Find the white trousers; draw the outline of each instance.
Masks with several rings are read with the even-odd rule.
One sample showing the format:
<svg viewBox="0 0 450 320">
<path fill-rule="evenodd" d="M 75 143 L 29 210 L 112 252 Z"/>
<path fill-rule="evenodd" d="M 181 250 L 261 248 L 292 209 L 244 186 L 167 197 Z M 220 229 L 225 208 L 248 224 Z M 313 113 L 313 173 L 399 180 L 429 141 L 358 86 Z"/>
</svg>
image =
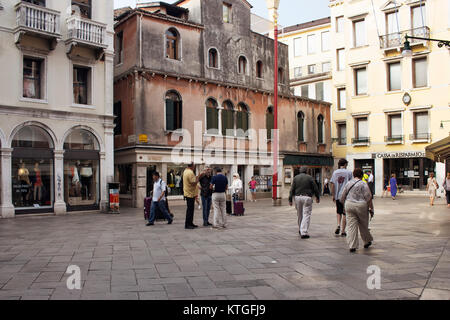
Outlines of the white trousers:
<svg viewBox="0 0 450 320">
<path fill-rule="evenodd" d="M 312 206 L 313 202 L 312 197 L 302 196 L 295 196 L 295 205 L 297 210 L 299 230 L 302 236 L 303 235 L 307 235 L 310 224 L 311 217 L 312 211 Z"/>
<path fill-rule="evenodd" d="M 226 197 L 225 193 L 213 193 L 212 196 L 212 203 L 214 211 L 213 224 L 214 227 L 226 227 L 227 222 L 226 213 Z"/>
</svg>

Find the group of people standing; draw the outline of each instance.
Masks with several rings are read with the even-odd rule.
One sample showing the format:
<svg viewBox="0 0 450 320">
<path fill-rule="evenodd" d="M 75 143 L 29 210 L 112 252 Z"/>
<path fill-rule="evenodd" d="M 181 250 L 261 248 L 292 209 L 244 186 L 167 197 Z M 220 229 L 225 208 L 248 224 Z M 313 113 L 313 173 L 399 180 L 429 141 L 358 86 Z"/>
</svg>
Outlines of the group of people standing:
<svg viewBox="0 0 450 320">
<path fill-rule="evenodd" d="M 368 183 L 364 181 L 364 174 L 362 170 L 358 168 L 352 172 L 347 170 L 348 162 L 346 159 L 340 159 L 338 164 L 339 168 L 333 173 L 330 183 L 333 200 L 336 204 L 337 220 L 338 225 L 334 233 L 343 237 L 347 237 L 348 244 L 351 252 L 355 252 L 359 246 L 358 235 L 358 229 L 361 233 L 361 236 L 364 242 L 364 248 L 369 248 L 372 244 L 373 238 L 368 227 L 370 217 L 374 216 L 373 195 Z M 314 195 L 318 204 L 320 201 L 320 193 L 317 185 L 313 178 L 307 174 L 307 168 L 303 166 L 300 170 L 300 174 L 295 177 L 291 186 L 289 198 L 289 203 L 292 207 L 294 199 L 297 211 L 299 228 L 299 232 L 302 239 L 306 239 L 310 238 L 308 231 L 310 224 L 313 200 Z"/>
</svg>

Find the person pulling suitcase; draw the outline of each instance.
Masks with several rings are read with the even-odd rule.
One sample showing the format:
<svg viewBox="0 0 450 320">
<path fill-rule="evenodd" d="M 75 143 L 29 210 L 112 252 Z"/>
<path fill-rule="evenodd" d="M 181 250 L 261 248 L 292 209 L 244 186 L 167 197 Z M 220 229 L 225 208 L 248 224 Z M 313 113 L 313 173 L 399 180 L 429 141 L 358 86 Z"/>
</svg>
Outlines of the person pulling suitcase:
<svg viewBox="0 0 450 320">
<path fill-rule="evenodd" d="M 154 172 L 153 175 L 154 186 L 153 187 L 153 193 L 152 202 L 150 210 L 150 216 L 148 221 L 147 226 L 153 226 L 156 218 L 156 212 L 157 208 L 163 213 L 164 217 L 168 222 L 168 224 L 172 224 L 173 220 L 172 216 L 169 213 L 167 209 L 165 199 L 166 201 L 166 183 L 160 178 L 160 174 L 158 172 Z"/>
</svg>

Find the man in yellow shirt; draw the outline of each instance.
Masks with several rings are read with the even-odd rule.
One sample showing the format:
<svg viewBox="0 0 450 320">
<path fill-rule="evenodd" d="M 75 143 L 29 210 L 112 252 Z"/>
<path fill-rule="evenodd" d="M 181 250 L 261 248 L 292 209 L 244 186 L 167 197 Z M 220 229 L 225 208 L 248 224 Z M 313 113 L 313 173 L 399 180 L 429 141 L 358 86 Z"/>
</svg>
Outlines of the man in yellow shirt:
<svg viewBox="0 0 450 320">
<path fill-rule="evenodd" d="M 193 229 L 199 227 L 193 224 L 195 202 L 195 198 L 197 195 L 197 188 L 198 180 L 194 173 L 195 167 L 194 163 L 190 163 L 183 173 L 183 193 L 187 203 L 186 217 L 185 224 L 185 229 Z"/>
</svg>

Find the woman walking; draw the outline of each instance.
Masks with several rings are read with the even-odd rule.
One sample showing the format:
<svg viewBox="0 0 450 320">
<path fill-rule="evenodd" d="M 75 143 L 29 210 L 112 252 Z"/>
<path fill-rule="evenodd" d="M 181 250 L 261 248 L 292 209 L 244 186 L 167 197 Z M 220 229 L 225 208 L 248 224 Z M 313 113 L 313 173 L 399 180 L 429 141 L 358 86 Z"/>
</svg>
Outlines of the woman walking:
<svg viewBox="0 0 450 320">
<path fill-rule="evenodd" d="M 364 248 L 369 248 L 372 244 L 373 238 L 368 228 L 369 222 L 369 213 L 372 218 L 374 213 L 373 207 L 372 194 L 368 185 L 362 180 L 363 176 L 363 172 L 359 167 L 353 171 L 353 179 L 346 184 L 339 202 L 345 203 L 345 208 L 347 219 L 347 239 L 351 254 L 357 250 L 359 244 L 358 233 L 358 228 L 364 243 Z"/>
<path fill-rule="evenodd" d="M 388 193 L 389 180 L 388 176 L 385 176 L 384 179 L 383 186 L 383 190 L 381 198 L 384 198 L 385 194 L 387 197 Z"/>
<path fill-rule="evenodd" d="M 396 198 L 398 187 L 396 178 L 396 174 L 394 172 L 391 176 L 390 182 L 389 183 L 391 195 L 393 200 L 396 200 Z"/>
<path fill-rule="evenodd" d="M 257 182 L 254 176 L 253 176 L 249 182 L 250 183 L 248 183 L 251 195 L 251 200 L 252 202 L 256 202 L 256 192 Z"/>
<path fill-rule="evenodd" d="M 447 206 L 450 210 L 450 172 L 447 172 L 447 175 L 445 180 L 444 181 L 443 186 L 446 193 Z"/>
<path fill-rule="evenodd" d="M 429 194 L 430 200 L 430 206 L 433 206 L 436 195 L 436 190 L 438 189 L 438 185 L 433 172 L 430 172 L 429 179 L 428 177 L 427 184 L 427 190 Z"/>
</svg>

